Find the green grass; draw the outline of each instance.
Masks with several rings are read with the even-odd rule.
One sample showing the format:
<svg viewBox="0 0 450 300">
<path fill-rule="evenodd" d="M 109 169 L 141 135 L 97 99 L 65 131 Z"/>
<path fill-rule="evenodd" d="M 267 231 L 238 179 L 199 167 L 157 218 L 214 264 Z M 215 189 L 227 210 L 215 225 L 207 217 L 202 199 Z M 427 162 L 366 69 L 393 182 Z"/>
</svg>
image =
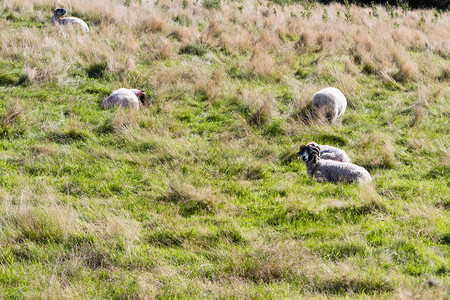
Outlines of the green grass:
<svg viewBox="0 0 450 300">
<path fill-rule="evenodd" d="M 304 123 L 291 112 L 293 97 L 291 86 L 270 76 L 263 78 L 247 74 L 248 70 L 230 64 L 240 56 L 230 57 L 219 50 L 188 45 L 178 50 L 179 55 L 164 62 L 169 69 L 193 64 L 209 64 L 213 70 L 224 66 L 208 62 L 207 52 L 227 59 L 226 80 L 239 88 L 213 96 L 196 88 L 176 88 L 162 92 L 146 79 L 162 62 L 136 57 L 136 69 L 144 72 L 140 78 L 135 76 L 138 71 L 109 71 L 104 61 L 74 66 L 68 82 L 21 80 L 24 63 L 1 62 L 0 89 L 0 297 L 13 299 L 74 297 L 123 299 L 146 298 L 304 298 L 327 297 L 396 298 L 401 289 L 413 290 L 419 295 L 446 295 L 449 282 L 449 233 L 450 229 L 448 145 L 449 137 L 448 88 L 425 104 L 426 114 L 414 122 L 418 87 L 416 82 L 397 82 L 389 88 L 380 75 L 361 72 L 355 76 L 358 86 L 340 125 L 317 125 Z M 320 184 L 307 177 L 305 167 L 293 155 L 299 145 L 312 141 L 343 147 L 355 162 L 367 168 L 375 180 L 371 186 Z M 121 84 L 138 86 L 152 96 L 153 103 L 137 112 L 118 109 L 104 111 L 99 103 L 116 87 Z M 328 82 L 314 73 L 317 50 L 298 54 L 291 76 L 300 81 Z M 41 19 L 30 14 L 3 11 L 1 15 L 15 28 L 40 25 Z M 245 87 L 273 96 L 273 107 L 242 101 Z M 220 8 L 220 1 L 207 1 L 202 4 L 209 8 Z M 434 278 L 442 283 L 430 289 L 425 282 Z"/>
</svg>

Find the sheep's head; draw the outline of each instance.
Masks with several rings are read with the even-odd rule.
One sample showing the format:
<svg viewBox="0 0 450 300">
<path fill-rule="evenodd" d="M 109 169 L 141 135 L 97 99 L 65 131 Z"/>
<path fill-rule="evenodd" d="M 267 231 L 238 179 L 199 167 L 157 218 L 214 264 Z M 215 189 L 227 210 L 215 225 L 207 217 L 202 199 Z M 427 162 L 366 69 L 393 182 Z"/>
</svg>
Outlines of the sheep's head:
<svg viewBox="0 0 450 300">
<path fill-rule="evenodd" d="M 144 105 L 146 105 L 148 101 L 148 99 L 144 91 L 140 91 L 137 96 L 138 96 L 139 101 Z"/>
<path fill-rule="evenodd" d="M 307 145 L 302 145 L 297 153 L 298 156 L 305 162 L 309 162 L 315 160 L 316 160 L 319 158 L 320 148 L 316 145 L 312 143 L 311 143 Z"/>
<path fill-rule="evenodd" d="M 58 8 L 53 11 L 55 17 L 60 18 L 64 16 L 67 12 L 64 8 Z"/>
</svg>

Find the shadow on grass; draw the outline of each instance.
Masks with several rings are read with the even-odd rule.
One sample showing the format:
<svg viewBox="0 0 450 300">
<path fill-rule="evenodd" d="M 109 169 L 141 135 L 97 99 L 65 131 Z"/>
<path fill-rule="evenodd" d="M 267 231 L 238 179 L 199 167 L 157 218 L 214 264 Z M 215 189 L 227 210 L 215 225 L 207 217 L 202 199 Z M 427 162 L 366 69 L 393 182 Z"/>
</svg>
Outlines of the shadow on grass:
<svg viewBox="0 0 450 300">
<path fill-rule="evenodd" d="M 69 131 L 65 132 L 52 132 L 47 135 L 47 139 L 50 141 L 62 144 L 69 144 L 78 141 L 84 141 L 88 139 L 88 135 L 86 133 L 79 131 L 75 129 L 70 129 Z"/>
</svg>

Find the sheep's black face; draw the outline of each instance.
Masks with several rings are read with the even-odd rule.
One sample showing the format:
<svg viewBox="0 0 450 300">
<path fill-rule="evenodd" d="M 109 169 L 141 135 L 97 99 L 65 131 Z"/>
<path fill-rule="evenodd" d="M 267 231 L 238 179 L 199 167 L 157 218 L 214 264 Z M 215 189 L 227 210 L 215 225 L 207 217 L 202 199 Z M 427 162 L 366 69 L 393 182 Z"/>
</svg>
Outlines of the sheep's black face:
<svg viewBox="0 0 450 300">
<path fill-rule="evenodd" d="M 138 98 L 140 102 L 144 105 L 147 103 L 148 99 L 144 91 L 141 91 L 139 94 Z"/>
<path fill-rule="evenodd" d="M 306 147 L 305 148 L 300 150 L 297 154 L 297 155 L 301 156 L 301 159 L 305 162 L 307 162 L 310 155 L 309 156 L 308 149 Z"/>
<path fill-rule="evenodd" d="M 53 11 L 53 12 L 56 16 L 61 17 L 65 15 L 67 11 L 63 8 L 59 8 Z"/>
<path fill-rule="evenodd" d="M 311 161 L 316 158 L 319 154 L 319 148 L 315 146 L 307 145 L 302 145 L 300 148 L 299 152 L 297 152 L 297 155 L 301 157 L 304 162 L 308 162 Z"/>
</svg>

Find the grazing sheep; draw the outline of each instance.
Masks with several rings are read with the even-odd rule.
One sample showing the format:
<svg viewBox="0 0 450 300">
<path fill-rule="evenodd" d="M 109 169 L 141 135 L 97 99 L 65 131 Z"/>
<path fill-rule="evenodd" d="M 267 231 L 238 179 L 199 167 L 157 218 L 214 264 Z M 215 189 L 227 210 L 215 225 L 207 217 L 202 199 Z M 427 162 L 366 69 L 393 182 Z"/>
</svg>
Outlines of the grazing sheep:
<svg viewBox="0 0 450 300">
<path fill-rule="evenodd" d="M 147 102 L 147 98 L 145 92 L 136 89 L 132 89 L 120 88 L 122 89 L 115 90 L 110 96 L 103 100 L 102 105 L 103 109 L 113 108 L 111 107 L 119 106 L 123 108 L 128 108 L 139 109 L 139 105 L 145 105 Z"/>
<path fill-rule="evenodd" d="M 319 154 L 320 159 L 332 160 L 337 161 L 350 163 L 351 161 L 349 157 L 344 150 L 332 146 L 326 145 L 321 145 L 314 143 L 316 142 L 312 142 L 306 145 L 309 146 L 315 146 L 319 148 L 320 150 L 320 156 Z"/>
<path fill-rule="evenodd" d="M 372 180 L 371 176 L 364 168 L 351 163 L 347 163 L 330 160 L 321 160 L 319 156 L 320 149 L 314 145 L 302 145 L 297 155 L 299 155 L 306 164 L 307 174 L 319 182 L 330 182 L 334 183 L 347 182 L 345 183 L 354 182 L 371 182 Z"/>
<path fill-rule="evenodd" d="M 321 90 L 314 94 L 312 104 L 313 115 L 317 117 L 317 114 L 321 114 L 326 117 L 326 119 L 332 123 L 337 122 L 341 118 L 345 111 L 347 104 L 346 98 L 342 92 L 336 88 L 330 87 Z"/>
<path fill-rule="evenodd" d="M 51 23 L 55 25 L 55 24 L 64 25 L 70 25 L 79 26 L 83 31 L 88 32 L 89 28 L 87 24 L 82 20 L 78 18 L 74 17 L 64 17 L 67 11 L 63 8 L 59 8 L 53 11 L 53 13 L 54 13 L 51 19 Z"/>
</svg>

